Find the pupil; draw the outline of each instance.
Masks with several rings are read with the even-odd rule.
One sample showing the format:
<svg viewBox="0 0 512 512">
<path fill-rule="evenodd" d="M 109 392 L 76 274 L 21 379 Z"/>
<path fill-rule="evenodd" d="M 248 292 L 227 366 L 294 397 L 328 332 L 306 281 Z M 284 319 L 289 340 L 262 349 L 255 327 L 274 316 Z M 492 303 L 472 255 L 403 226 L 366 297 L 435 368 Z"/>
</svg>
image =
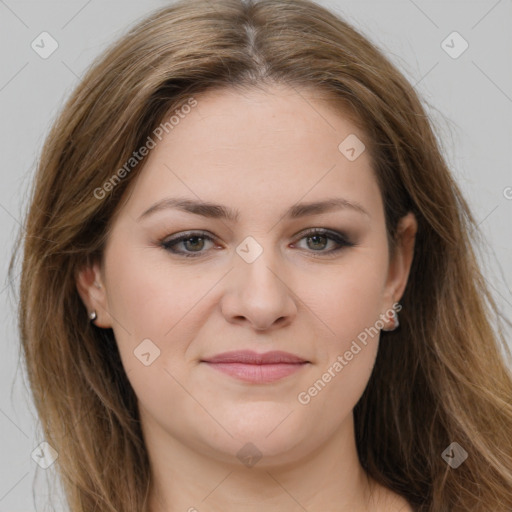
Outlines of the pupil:
<svg viewBox="0 0 512 512">
<path fill-rule="evenodd" d="M 307 238 L 312 239 L 316 239 L 316 240 L 320 239 L 324 239 L 325 242 L 326 238 L 325 235 L 314 235 Z M 322 246 L 321 248 L 323 248 Z"/>
<path fill-rule="evenodd" d="M 192 237 L 191 237 L 186 240 L 185 239 L 185 243 L 190 243 L 191 240 L 200 240 L 204 242 L 203 238 L 198 236 L 194 236 Z M 199 246 L 201 247 L 195 247 L 200 249 L 203 247 Z M 193 243 L 192 245 L 194 245 Z"/>
</svg>

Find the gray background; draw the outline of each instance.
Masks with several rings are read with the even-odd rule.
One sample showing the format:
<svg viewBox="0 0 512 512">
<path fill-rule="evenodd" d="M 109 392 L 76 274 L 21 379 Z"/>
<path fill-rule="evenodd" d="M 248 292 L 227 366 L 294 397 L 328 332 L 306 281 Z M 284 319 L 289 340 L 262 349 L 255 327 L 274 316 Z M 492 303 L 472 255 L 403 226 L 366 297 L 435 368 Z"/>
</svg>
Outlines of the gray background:
<svg viewBox="0 0 512 512">
<path fill-rule="evenodd" d="M 397 0 L 384 1 L 319 1 L 343 15 L 383 50 L 399 67 L 424 99 L 453 172 L 471 206 L 485 237 L 486 278 L 504 314 L 512 318 L 512 239 L 510 226 L 512 217 L 512 160 L 510 154 L 512 138 L 512 2 L 508 0 L 446 1 Z M 31 459 L 31 453 L 43 440 L 38 428 L 23 370 L 19 363 L 19 343 L 16 330 L 15 297 L 9 290 L 7 268 L 12 246 L 26 202 L 26 192 L 45 136 L 63 101 L 76 85 L 87 66 L 108 44 L 149 11 L 164 6 L 166 2 L 154 0 L 144 2 L 100 0 L 36 1 L 0 0 L 0 140 L 1 147 L 0 232 L 2 280 L 0 284 L 2 338 L 0 414 L 0 511 L 16 512 L 45 509 L 46 495 L 59 492 L 46 481 L 54 474 L 52 467 L 44 471 Z M 60 46 L 48 59 L 42 59 L 30 46 L 43 31 L 49 32 Z M 454 31 L 458 31 L 470 46 L 455 60 L 445 52 L 441 44 Z M 447 39 L 454 51 L 460 48 L 460 41 Z"/>
</svg>

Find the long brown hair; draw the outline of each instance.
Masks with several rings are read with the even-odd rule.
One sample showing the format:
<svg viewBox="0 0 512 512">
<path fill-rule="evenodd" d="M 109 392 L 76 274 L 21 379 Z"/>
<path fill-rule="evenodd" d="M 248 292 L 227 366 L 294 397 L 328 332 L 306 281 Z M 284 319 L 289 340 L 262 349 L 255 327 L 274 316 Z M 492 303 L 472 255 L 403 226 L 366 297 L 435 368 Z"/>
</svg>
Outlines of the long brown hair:
<svg viewBox="0 0 512 512">
<path fill-rule="evenodd" d="M 36 406 L 47 442 L 60 454 L 56 464 L 72 512 L 139 512 L 146 509 L 150 479 L 149 462 L 141 432 L 136 398 L 122 366 L 112 330 L 92 326 L 76 288 L 77 269 L 101 257 L 113 217 L 134 177 L 143 169 L 145 159 L 113 177 L 148 140 L 166 115 L 213 87 L 255 87 L 277 82 L 302 90 L 312 88 L 330 97 L 334 108 L 351 115 L 364 127 L 374 171 L 384 200 L 388 236 L 392 242 L 398 219 L 411 210 L 418 220 L 415 254 L 407 286 L 401 301 L 400 329 L 383 333 L 373 374 L 354 411 L 357 447 L 361 463 L 372 478 L 406 498 L 418 512 L 512 510 L 512 377 L 502 354 L 510 354 L 499 324 L 501 316 L 479 268 L 474 249 L 479 241 L 477 225 L 446 164 L 427 115 L 413 87 L 375 46 L 343 20 L 309 0 L 215 0 L 185 0 L 161 9 L 133 27 L 94 63 L 61 111 L 47 139 L 40 158 L 24 228 L 19 317 L 23 353 Z M 469 457 L 455 470 L 440 455 L 454 441 L 467 451 Z"/>
</svg>

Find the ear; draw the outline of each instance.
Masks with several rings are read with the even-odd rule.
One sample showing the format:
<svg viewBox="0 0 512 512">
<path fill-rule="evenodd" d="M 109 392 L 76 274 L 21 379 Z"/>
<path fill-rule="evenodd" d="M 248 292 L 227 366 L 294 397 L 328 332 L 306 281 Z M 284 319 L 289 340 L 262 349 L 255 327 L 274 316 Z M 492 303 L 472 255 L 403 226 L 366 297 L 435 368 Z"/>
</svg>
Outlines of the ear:
<svg viewBox="0 0 512 512">
<path fill-rule="evenodd" d="M 76 284 L 77 290 L 83 302 L 87 309 L 88 313 L 95 311 L 97 316 L 93 322 L 96 326 L 104 328 L 112 328 L 112 323 L 108 308 L 107 291 L 102 278 L 100 267 L 98 263 L 83 266 L 76 274 Z"/>
<path fill-rule="evenodd" d="M 385 289 L 385 301 L 388 308 L 400 300 L 406 287 L 414 254 L 415 238 L 418 226 L 416 218 L 411 211 L 399 220 L 396 233 L 396 244 L 394 253 L 389 264 L 389 269 Z"/>
</svg>

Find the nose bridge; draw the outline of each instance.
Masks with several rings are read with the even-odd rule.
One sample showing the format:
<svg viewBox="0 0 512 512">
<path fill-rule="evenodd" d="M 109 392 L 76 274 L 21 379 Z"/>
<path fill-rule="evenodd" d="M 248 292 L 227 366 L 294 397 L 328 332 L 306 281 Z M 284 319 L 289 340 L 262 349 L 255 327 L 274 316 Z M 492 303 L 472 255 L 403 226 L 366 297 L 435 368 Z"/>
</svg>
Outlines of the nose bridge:
<svg viewBox="0 0 512 512">
<path fill-rule="evenodd" d="M 257 238 L 252 236 L 247 237 L 236 247 L 237 259 L 232 277 L 231 291 L 225 299 L 223 308 L 224 314 L 234 319 L 246 318 L 256 329 L 264 329 L 270 327 L 275 321 L 284 317 L 290 319 L 296 311 L 293 297 L 285 281 L 284 263 L 280 257 L 280 252 L 274 245 L 273 237 L 268 234 Z"/>
<path fill-rule="evenodd" d="M 245 285 L 264 291 L 265 289 L 274 288 L 270 291 L 275 295 L 280 294 L 281 289 L 284 285 L 279 277 L 279 273 L 284 274 L 282 267 L 282 263 L 279 258 L 279 252 L 274 245 L 273 237 L 267 233 L 266 236 L 258 236 L 258 239 L 252 236 L 248 236 L 237 246 L 236 251 L 239 257 L 243 261 L 238 261 L 237 265 L 243 278 Z M 281 272 L 276 271 L 281 267 Z"/>
</svg>

